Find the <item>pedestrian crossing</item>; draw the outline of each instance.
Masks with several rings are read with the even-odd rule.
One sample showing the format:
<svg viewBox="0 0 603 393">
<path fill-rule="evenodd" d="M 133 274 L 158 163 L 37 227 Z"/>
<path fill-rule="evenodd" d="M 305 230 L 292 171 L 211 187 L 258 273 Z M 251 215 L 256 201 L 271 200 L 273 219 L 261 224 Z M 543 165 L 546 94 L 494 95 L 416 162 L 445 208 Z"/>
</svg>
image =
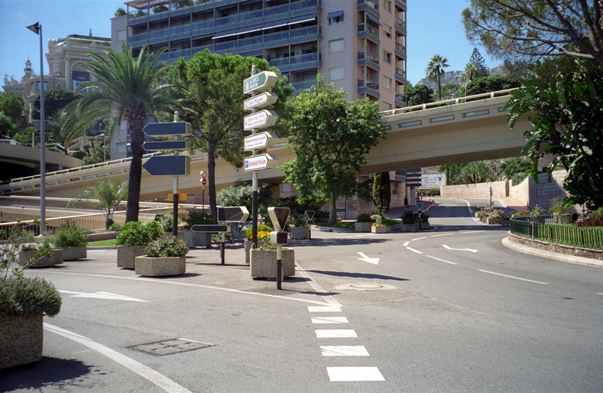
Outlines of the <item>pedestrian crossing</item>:
<svg viewBox="0 0 603 393">
<path fill-rule="evenodd" d="M 339 367 L 327 367 L 327 373 L 331 382 L 355 382 L 386 381 L 377 367 L 337 366 Z M 327 313 L 331 314 L 342 313 L 340 306 L 309 306 L 308 311 L 312 314 L 311 320 L 314 325 L 342 325 L 349 324 L 347 317 L 330 315 L 326 316 L 315 314 L 322 313 Z M 362 345 L 320 345 L 321 352 L 323 357 L 347 357 L 351 358 L 360 357 L 370 357 L 368 350 Z M 359 337 L 353 329 L 329 328 L 315 328 L 316 337 L 321 341 L 321 344 L 336 344 L 339 339 L 356 339 Z"/>
</svg>

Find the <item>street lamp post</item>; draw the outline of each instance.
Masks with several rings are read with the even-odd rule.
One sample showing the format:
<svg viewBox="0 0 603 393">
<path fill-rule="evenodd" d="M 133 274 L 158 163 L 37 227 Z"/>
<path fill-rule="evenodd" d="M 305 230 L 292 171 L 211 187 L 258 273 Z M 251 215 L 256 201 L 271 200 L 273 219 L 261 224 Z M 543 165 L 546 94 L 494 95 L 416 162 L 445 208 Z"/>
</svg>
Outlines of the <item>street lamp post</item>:
<svg viewBox="0 0 603 393">
<path fill-rule="evenodd" d="M 45 225 L 46 227 L 45 218 L 46 214 L 45 209 L 45 173 L 46 169 L 45 152 L 45 116 L 44 93 L 43 45 L 42 26 L 39 22 L 34 23 L 26 28 L 39 35 L 40 59 L 40 235 L 45 236 Z"/>
</svg>

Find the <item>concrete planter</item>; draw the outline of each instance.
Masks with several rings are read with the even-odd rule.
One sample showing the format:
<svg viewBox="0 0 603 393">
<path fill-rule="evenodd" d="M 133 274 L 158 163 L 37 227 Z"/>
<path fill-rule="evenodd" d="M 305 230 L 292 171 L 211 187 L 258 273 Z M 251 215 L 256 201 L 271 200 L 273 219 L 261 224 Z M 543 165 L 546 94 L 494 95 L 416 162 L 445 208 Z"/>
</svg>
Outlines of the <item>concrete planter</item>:
<svg viewBox="0 0 603 393">
<path fill-rule="evenodd" d="M 251 257 L 250 268 L 251 278 L 276 278 L 277 250 L 263 250 L 253 249 L 250 253 Z M 295 265 L 294 250 L 290 248 L 283 248 L 282 251 L 281 260 L 284 276 L 289 277 L 295 275 Z"/>
<path fill-rule="evenodd" d="M 29 316 L 12 316 L 0 318 L 0 369 L 41 361 L 43 349 L 43 316 L 40 314 Z"/>
<path fill-rule="evenodd" d="M 207 232 L 194 232 L 190 229 L 184 230 L 184 239 L 188 247 L 191 248 L 200 246 L 207 247 L 211 247 L 212 234 Z"/>
<path fill-rule="evenodd" d="M 250 240 L 245 239 L 244 242 L 245 258 L 245 262 L 248 266 L 250 263 L 250 251 L 252 247 L 252 241 Z M 267 244 L 267 242 L 262 241 L 258 241 L 258 248 L 264 245 L 265 244 Z"/>
<path fill-rule="evenodd" d="M 139 275 L 152 277 L 157 276 L 171 276 L 184 274 L 186 270 L 186 262 L 185 264 L 186 257 L 150 257 L 146 256 L 137 256 L 135 259 L 135 273 Z"/>
<path fill-rule="evenodd" d="M 135 269 L 135 258 L 139 256 L 145 255 L 146 251 L 146 245 L 130 246 L 121 245 L 117 247 L 117 266 L 121 268 L 130 269 Z"/>
<path fill-rule="evenodd" d="M 374 233 L 390 233 L 391 231 L 391 227 L 389 226 L 371 226 L 371 232 Z"/>
<path fill-rule="evenodd" d="M 371 228 L 372 224 L 371 222 L 357 222 L 354 224 L 355 232 L 371 232 Z"/>
<path fill-rule="evenodd" d="M 84 259 L 87 258 L 87 247 L 85 246 L 78 246 L 74 247 L 64 247 L 63 250 L 63 261 L 72 261 L 80 259 Z"/>
<path fill-rule="evenodd" d="M 414 223 L 410 224 L 402 224 L 402 231 L 407 232 L 416 232 L 418 229 L 418 225 L 417 223 Z"/>
<path fill-rule="evenodd" d="M 308 239 L 310 235 L 310 228 L 307 226 L 303 226 L 301 227 L 291 227 L 290 230 L 290 235 L 291 239 Z"/>
<path fill-rule="evenodd" d="M 49 267 L 63 262 L 62 255 L 62 249 L 56 249 L 51 251 L 51 255 L 48 257 L 44 257 L 41 258 L 34 264 L 27 266 L 32 268 L 43 267 Z M 20 265 L 24 266 L 28 264 L 30 259 L 34 257 L 36 252 L 35 249 L 31 251 L 20 251 L 18 255 Z"/>
</svg>

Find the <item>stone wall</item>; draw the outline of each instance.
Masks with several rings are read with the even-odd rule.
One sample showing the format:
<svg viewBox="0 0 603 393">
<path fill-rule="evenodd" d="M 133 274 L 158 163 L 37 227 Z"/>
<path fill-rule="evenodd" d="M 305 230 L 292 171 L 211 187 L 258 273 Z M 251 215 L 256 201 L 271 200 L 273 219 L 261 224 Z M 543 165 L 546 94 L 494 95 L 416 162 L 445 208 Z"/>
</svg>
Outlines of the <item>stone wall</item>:
<svg viewBox="0 0 603 393">
<path fill-rule="evenodd" d="M 490 190 L 492 190 L 492 198 L 504 198 L 509 196 L 509 183 L 506 181 L 496 181 L 498 182 L 483 183 L 460 185 L 442 186 L 440 190 L 440 196 L 446 198 L 456 197 L 482 199 L 490 199 Z"/>
</svg>

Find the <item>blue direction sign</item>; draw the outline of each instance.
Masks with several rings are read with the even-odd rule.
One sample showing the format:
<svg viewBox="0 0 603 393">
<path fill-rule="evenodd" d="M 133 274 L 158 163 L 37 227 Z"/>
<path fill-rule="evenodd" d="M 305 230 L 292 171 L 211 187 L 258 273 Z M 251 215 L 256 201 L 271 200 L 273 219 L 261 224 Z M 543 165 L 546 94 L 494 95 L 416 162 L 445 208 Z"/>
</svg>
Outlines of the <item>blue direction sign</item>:
<svg viewBox="0 0 603 393">
<path fill-rule="evenodd" d="M 150 136 L 170 136 L 185 135 L 191 133 L 191 127 L 190 123 L 186 122 L 168 122 L 164 123 L 150 123 L 146 125 L 143 129 L 144 133 Z"/>
<path fill-rule="evenodd" d="M 148 151 L 174 150 L 185 150 L 189 147 L 187 141 L 181 140 L 174 140 L 170 141 L 147 141 L 143 143 L 143 148 Z"/>
<path fill-rule="evenodd" d="M 152 176 L 165 176 L 169 175 L 174 176 L 184 176 L 189 175 L 190 165 L 190 156 L 180 155 L 172 155 L 170 156 L 152 156 L 143 164 L 143 168 Z"/>
</svg>

